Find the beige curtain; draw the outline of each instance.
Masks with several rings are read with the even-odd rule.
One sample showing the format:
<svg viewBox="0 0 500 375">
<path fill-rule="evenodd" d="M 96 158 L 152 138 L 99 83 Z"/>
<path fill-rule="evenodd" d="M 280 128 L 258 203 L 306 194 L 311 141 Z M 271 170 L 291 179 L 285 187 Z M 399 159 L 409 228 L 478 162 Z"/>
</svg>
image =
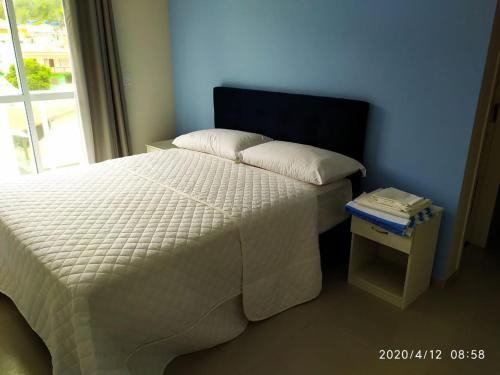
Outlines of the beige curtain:
<svg viewBox="0 0 500 375">
<path fill-rule="evenodd" d="M 88 147 L 89 159 L 97 162 L 113 158 L 129 155 L 125 104 L 123 92 L 119 59 L 114 26 L 111 0 L 63 0 L 66 20 L 70 42 L 74 70 L 76 75 L 77 93 L 84 131 Z"/>
</svg>

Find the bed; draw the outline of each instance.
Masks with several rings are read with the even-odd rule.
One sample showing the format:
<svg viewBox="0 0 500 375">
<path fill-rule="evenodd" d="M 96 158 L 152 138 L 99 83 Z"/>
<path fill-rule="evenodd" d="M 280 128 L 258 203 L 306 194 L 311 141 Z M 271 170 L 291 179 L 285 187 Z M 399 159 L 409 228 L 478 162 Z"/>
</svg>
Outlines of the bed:
<svg viewBox="0 0 500 375">
<path fill-rule="evenodd" d="M 318 200 L 339 207 L 339 200 L 330 198 L 359 184 L 357 176 L 320 191 L 312 185 L 267 171 L 189 150 L 172 149 L 113 160 L 83 168 L 30 177 L 0 185 L 0 291 L 10 297 L 31 326 L 45 342 L 51 354 L 54 374 L 161 374 L 170 360 L 180 354 L 209 347 L 236 337 L 245 329 L 248 320 L 261 320 L 316 297 L 321 289 L 321 271 L 317 231 L 323 231 L 323 237 L 333 233 L 342 217 L 327 217 L 323 228 L 319 228 Z M 365 102 L 228 88 L 214 88 L 215 126 L 263 133 L 276 138 L 309 144 L 337 151 L 362 160 L 362 146 L 368 106 Z"/>
</svg>

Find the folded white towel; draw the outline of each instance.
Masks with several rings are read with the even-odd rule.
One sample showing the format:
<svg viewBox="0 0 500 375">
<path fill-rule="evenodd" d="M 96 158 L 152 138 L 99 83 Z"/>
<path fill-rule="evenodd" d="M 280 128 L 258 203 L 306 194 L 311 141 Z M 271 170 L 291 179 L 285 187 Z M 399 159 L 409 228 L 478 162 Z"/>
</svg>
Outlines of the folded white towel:
<svg viewBox="0 0 500 375">
<path fill-rule="evenodd" d="M 392 206 L 381 204 L 375 200 L 371 198 L 371 193 L 368 194 L 364 193 L 354 200 L 361 205 L 366 207 L 384 212 L 397 216 L 404 218 L 409 218 L 415 215 L 419 212 L 432 205 L 432 201 L 429 199 L 425 199 L 414 205 L 409 208 L 402 209 L 396 208 Z"/>
<path fill-rule="evenodd" d="M 370 198 L 370 194 L 363 193 L 363 194 L 354 200 L 358 204 L 364 207 L 380 211 L 396 216 L 407 219 L 408 219 L 412 216 L 410 214 L 401 210 L 394 208 L 390 206 L 380 204 L 374 200 Z"/>
<path fill-rule="evenodd" d="M 394 209 L 403 211 L 407 211 L 417 204 L 421 203 L 424 199 L 424 198 L 393 188 L 387 188 L 376 191 L 371 194 L 369 198 L 381 205 L 385 205 Z"/>
</svg>

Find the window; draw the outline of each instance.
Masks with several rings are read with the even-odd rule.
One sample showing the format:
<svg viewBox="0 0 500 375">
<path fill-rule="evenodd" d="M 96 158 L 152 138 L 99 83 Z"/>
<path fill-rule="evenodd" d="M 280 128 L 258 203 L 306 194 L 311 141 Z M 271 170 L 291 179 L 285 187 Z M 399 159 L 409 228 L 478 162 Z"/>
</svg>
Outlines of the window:
<svg viewBox="0 0 500 375">
<path fill-rule="evenodd" d="M 37 173 L 62 167 L 78 165 L 87 162 L 84 140 L 76 98 L 70 55 L 70 48 L 63 13 L 62 0 L 0 0 L 0 180 L 7 176 Z"/>
</svg>

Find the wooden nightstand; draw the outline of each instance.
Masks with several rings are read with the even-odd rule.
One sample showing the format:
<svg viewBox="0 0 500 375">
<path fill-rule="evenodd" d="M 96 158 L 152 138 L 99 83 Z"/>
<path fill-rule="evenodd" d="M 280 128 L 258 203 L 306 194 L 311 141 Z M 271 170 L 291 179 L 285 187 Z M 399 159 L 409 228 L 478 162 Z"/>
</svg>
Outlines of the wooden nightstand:
<svg viewBox="0 0 500 375">
<path fill-rule="evenodd" d="M 173 139 L 169 139 L 163 141 L 155 142 L 146 145 L 146 150 L 148 153 L 151 152 L 173 148 L 177 147 L 171 143 L 175 140 Z"/>
<path fill-rule="evenodd" d="M 411 237 L 404 237 L 388 232 L 377 226 L 354 216 L 352 218 L 351 226 L 352 238 L 348 282 L 384 300 L 404 309 L 415 300 L 429 287 L 442 212 L 442 208 L 433 205 L 434 216 L 429 220 L 417 225 L 414 229 Z"/>
</svg>

